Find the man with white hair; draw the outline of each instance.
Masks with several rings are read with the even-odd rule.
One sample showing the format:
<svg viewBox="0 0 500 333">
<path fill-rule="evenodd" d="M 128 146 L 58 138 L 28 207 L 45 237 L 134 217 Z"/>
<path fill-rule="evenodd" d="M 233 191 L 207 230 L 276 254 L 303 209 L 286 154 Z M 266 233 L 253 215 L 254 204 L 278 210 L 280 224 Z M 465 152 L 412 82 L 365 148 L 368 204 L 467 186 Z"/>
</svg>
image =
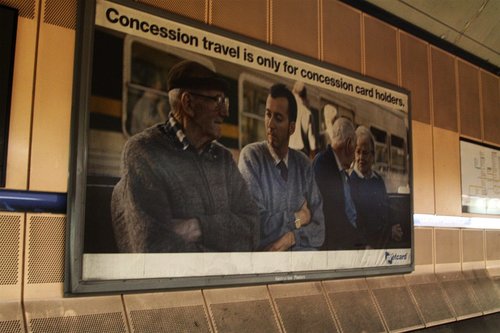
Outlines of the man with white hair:
<svg viewBox="0 0 500 333">
<path fill-rule="evenodd" d="M 324 203 L 323 208 L 325 220 L 325 241 L 323 247 L 326 250 L 346 250 L 365 249 L 367 245 L 364 229 L 359 225 L 355 206 L 350 193 L 349 176 L 347 172 L 354 159 L 354 155 L 356 146 L 356 136 L 354 126 L 350 119 L 341 117 L 334 122 L 330 135 L 332 144 L 328 146 L 326 150 L 318 154 L 314 159 L 313 166 L 316 180 L 323 198 Z"/>
<path fill-rule="evenodd" d="M 401 226 L 398 222 L 391 226 L 389 216 L 389 201 L 385 185 L 382 176 L 372 169 L 375 159 L 375 140 L 370 130 L 364 126 L 359 126 L 356 130 L 357 141 L 355 153 L 354 169 L 350 176 L 350 182 L 352 190 L 352 197 L 357 208 L 359 220 L 363 225 L 366 231 L 367 241 L 371 248 L 386 248 L 390 239 L 396 242 L 400 241 L 403 235 L 403 231 Z"/>
</svg>

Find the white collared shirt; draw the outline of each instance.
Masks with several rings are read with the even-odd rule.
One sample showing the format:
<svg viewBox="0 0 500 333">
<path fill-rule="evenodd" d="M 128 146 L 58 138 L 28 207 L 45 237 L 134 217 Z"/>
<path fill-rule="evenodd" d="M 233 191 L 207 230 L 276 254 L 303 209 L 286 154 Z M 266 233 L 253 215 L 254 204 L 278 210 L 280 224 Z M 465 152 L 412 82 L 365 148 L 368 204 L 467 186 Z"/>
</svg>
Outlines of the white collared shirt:
<svg viewBox="0 0 500 333">
<path fill-rule="evenodd" d="M 280 159 L 269 144 L 268 142 L 267 145 L 267 146 L 272 157 L 274 161 L 274 165 L 276 166 L 282 161 L 284 162 L 288 169 L 288 151 L 286 154 L 284 158 L 282 159 Z"/>
<path fill-rule="evenodd" d="M 359 178 L 364 179 L 376 179 L 380 177 L 375 173 L 376 172 L 371 171 L 371 175 L 367 177 L 365 177 L 357 167 L 356 165 L 353 170 L 357 175 Z"/>
</svg>

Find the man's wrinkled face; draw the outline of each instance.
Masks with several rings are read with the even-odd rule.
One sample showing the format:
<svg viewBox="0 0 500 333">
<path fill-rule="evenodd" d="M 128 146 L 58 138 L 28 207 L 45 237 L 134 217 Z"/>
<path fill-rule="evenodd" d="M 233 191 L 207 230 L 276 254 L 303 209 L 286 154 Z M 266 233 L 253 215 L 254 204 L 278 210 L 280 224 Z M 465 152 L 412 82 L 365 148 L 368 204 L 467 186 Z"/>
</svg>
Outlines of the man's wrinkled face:
<svg viewBox="0 0 500 333">
<path fill-rule="evenodd" d="M 208 138 L 210 140 L 214 140 L 221 137 L 223 119 L 229 116 L 229 112 L 227 99 L 225 97 L 223 92 L 215 90 L 201 90 L 193 91 L 195 90 L 189 92 L 192 97 L 194 114 L 193 118 L 193 122 L 198 125 L 200 132 L 200 136 Z"/>
<path fill-rule="evenodd" d="M 368 176 L 371 174 L 371 169 L 374 162 L 374 152 L 371 146 L 370 139 L 365 136 L 358 136 L 357 141 L 355 152 L 355 162 L 358 169 L 363 175 Z"/>
<path fill-rule="evenodd" d="M 269 95 L 266 102 L 265 125 L 267 140 L 270 145 L 275 151 L 278 154 L 284 151 L 288 148 L 289 138 L 293 133 L 295 128 L 295 122 L 289 122 L 288 100 L 284 97 L 273 98 Z"/>
</svg>

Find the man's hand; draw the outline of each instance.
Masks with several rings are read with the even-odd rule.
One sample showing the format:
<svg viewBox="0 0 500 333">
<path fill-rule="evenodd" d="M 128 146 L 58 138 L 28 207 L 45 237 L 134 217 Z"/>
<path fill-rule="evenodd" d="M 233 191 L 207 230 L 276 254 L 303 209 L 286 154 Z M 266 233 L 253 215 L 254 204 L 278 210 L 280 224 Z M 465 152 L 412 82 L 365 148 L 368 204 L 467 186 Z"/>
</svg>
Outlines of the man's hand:
<svg viewBox="0 0 500 333">
<path fill-rule="evenodd" d="M 277 240 L 269 245 L 265 250 L 268 251 L 285 251 L 292 247 L 295 243 L 295 236 L 293 232 L 289 231 Z"/>
<path fill-rule="evenodd" d="M 311 215 L 310 211 L 307 204 L 307 200 L 305 200 L 304 203 L 299 210 L 294 213 L 295 217 L 295 218 L 300 219 L 301 226 L 304 226 L 310 223 Z"/>
<path fill-rule="evenodd" d="M 185 241 L 191 243 L 198 241 L 202 234 L 199 222 L 196 218 L 192 218 L 188 219 L 172 219 L 174 233 L 181 237 Z"/>
<path fill-rule="evenodd" d="M 391 230 L 392 234 L 391 236 L 393 240 L 398 242 L 402 240 L 403 232 L 402 228 L 400 224 L 395 224 L 397 225 L 393 225 Z"/>
</svg>

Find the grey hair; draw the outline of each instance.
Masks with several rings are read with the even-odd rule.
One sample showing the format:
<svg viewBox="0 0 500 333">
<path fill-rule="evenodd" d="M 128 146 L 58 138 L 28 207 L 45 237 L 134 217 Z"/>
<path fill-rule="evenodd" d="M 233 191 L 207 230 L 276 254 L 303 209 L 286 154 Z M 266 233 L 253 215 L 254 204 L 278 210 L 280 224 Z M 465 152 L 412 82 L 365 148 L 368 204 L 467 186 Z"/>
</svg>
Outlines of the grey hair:
<svg viewBox="0 0 500 333">
<path fill-rule="evenodd" d="M 332 146 L 339 146 L 344 144 L 349 139 L 355 140 L 356 135 L 354 125 L 350 119 L 344 117 L 340 117 L 333 123 L 331 136 Z"/>
<path fill-rule="evenodd" d="M 172 110 L 177 110 L 180 102 L 181 90 L 182 89 L 176 88 L 175 89 L 171 89 L 168 93 L 169 102 Z"/>
<path fill-rule="evenodd" d="M 362 126 L 357 127 L 356 132 L 357 139 L 358 138 L 362 137 L 364 138 L 368 138 L 371 145 L 372 152 L 374 152 L 375 148 L 375 140 L 373 135 L 370 130 L 366 127 L 361 125 Z"/>
</svg>

